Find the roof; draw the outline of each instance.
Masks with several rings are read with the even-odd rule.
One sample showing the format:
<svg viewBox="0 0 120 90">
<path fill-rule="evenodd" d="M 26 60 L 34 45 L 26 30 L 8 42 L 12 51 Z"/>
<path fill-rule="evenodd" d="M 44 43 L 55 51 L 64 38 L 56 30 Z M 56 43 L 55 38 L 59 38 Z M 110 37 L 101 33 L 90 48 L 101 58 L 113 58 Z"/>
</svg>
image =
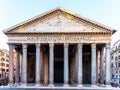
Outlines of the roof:
<svg viewBox="0 0 120 90">
<path fill-rule="evenodd" d="M 114 45 L 120 44 L 120 39 L 116 41 L 113 45 L 114 48 L 116 46 Z"/>
<path fill-rule="evenodd" d="M 4 49 L 0 49 L 0 52 L 8 52 L 8 50 Z"/>
<path fill-rule="evenodd" d="M 58 7 L 56 8 L 44 13 L 30 19 L 20 23 L 11 27 L 4 30 L 2 31 L 6 34 L 13 32 L 12 31 L 18 28 L 26 26 L 31 24 L 37 21 L 38 20 L 40 20 L 47 17 L 52 14 L 56 14 L 60 12 L 65 12 L 63 13 L 68 14 L 84 22 L 86 22 L 90 24 L 94 25 L 98 27 L 103 28 L 109 31 L 110 32 L 112 32 L 112 34 L 116 32 L 116 30 L 112 28 L 97 22 L 82 16 L 74 13 L 62 8 Z"/>
</svg>

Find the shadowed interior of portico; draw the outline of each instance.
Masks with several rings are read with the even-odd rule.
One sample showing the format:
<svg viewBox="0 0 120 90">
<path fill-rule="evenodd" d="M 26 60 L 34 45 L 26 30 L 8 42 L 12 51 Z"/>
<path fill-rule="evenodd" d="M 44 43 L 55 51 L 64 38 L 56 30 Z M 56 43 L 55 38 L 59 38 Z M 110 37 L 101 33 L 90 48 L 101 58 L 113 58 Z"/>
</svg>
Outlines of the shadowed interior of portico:
<svg viewBox="0 0 120 90">
<path fill-rule="evenodd" d="M 28 78 L 27 79 L 28 83 L 35 83 L 35 75 L 36 77 L 35 72 L 36 68 L 35 70 L 36 57 L 36 53 L 34 52 L 36 52 L 36 48 L 35 45 L 29 45 L 27 51 L 28 49 L 27 53 L 28 51 L 27 58 L 28 58 L 27 61 L 27 74 L 28 72 L 27 76 Z"/>
<path fill-rule="evenodd" d="M 49 85 L 50 81 L 49 82 L 50 76 L 50 54 L 51 56 L 50 47 L 51 49 L 50 44 L 40 44 L 39 48 L 38 46 L 37 48 L 36 44 L 29 44 L 31 45 L 27 45 L 27 51 L 26 53 L 27 57 L 26 61 L 27 65 L 27 75 L 26 80 L 27 78 L 27 83 L 36 83 L 36 76 L 38 75 L 40 76 L 40 80 L 39 82 L 43 85 Z M 92 65 L 92 45 L 90 44 L 83 44 L 82 47 L 82 54 L 78 53 L 78 44 L 69 44 L 67 48 L 68 48 L 68 75 L 68 84 L 74 86 L 76 86 L 78 83 L 78 56 L 82 56 L 82 84 L 84 85 L 89 84 L 89 86 L 92 82 L 91 76 L 92 68 L 91 63 Z M 64 85 L 64 80 L 66 77 L 66 73 L 64 65 L 64 63 L 66 59 L 64 58 L 65 52 L 65 44 L 61 44 L 57 43 L 52 46 L 53 48 L 53 82 L 55 86 L 60 86 Z M 20 67 L 22 67 L 23 52 L 22 45 L 16 45 L 14 49 L 19 51 L 21 55 L 20 62 Z M 40 60 L 40 65 L 39 63 L 40 70 L 40 74 L 36 74 L 36 60 Z M 97 47 L 96 51 L 100 50 L 101 51 L 104 44 L 99 44 L 95 46 Z M 96 59 L 97 62 L 96 63 L 97 66 L 96 73 L 98 76 L 98 70 L 101 70 L 98 67 L 98 61 L 99 63 L 101 62 Z M 37 53 L 36 55 L 38 47 L 40 51 L 39 56 L 40 56 L 39 59 L 36 58 L 38 54 Z M 102 82 L 98 81 L 101 77 L 98 77 L 97 75 L 96 80 L 99 84 L 100 83 Z M 20 70 L 20 81 L 22 80 L 21 76 L 22 74 L 22 70 Z M 96 58 L 99 58 L 98 57 L 98 53 L 96 53 Z M 101 61 L 102 58 L 100 58 Z M 100 52 L 99 55 L 100 57 Z M 65 77 L 64 75 L 65 73 Z M 101 54 L 102 56 L 102 53 Z"/>
<path fill-rule="evenodd" d="M 54 47 L 54 82 L 56 85 L 59 84 L 63 84 L 64 82 L 64 44 L 55 44 Z M 77 67 L 78 63 L 78 57 L 77 44 L 69 44 L 68 49 L 68 53 L 69 69 L 69 84 L 77 84 L 77 77 L 78 65 Z M 35 83 L 36 73 L 35 74 L 36 70 L 36 47 L 33 43 L 33 45 L 29 45 L 27 48 L 27 79 L 28 83 Z M 82 53 L 82 57 L 83 61 L 82 62 L 83 66 L 83 70 L 81 71 L 83 71 L 82 75 L 83 73 L 83 84 L 90 84 L 91 82 L 91 45 L 83 45 Z M 44 84 L 48 84 L 49 80 L 48 81 L 49 77 L 48 75 L 49 71 L 49 45 L 47 44 L 41 44 L 41 60 L 42 58 L 41 67 L 41 76 L 40 74 L 41 79 L 40 82 Z M 22 46 L 19 46 L 19 50 L 21 47 Z"/>
<path fill-rule="evenodd" d="M 82 60 L 83 66 L 83 84 L 91 84 L 91 46 L 89 45 L 83 45 L 83 51 L 82 55 L 83 53 L 82 57 L 83 56 L 82 58 L 83 62 Z"/>
<path fill-rule="evenodd" d="M 64 60 L 64 53 L 63 48 L 64 50 L 63 45 L 55 45 L 54 50 L 54 83 L 57 84 L 58 83 L 63 84 L 64 76 L 64 70 L 63 72 L 64 68 L 63 70 L 64 66 L 63 68 Z"/>
</svg>

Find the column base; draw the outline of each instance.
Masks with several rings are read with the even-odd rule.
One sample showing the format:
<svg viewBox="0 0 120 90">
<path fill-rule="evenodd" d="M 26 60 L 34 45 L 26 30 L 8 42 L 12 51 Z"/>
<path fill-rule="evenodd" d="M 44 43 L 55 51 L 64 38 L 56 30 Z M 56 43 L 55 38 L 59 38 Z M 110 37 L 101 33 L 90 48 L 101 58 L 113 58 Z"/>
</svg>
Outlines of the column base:
<svg viewBox="0 0 120 90">
<path fill-rule="evenodd" d="M 38 83 L 37 82 L 35 86 L 38 87 L 42 86 L 42 84 Z"/>
<path fill-rule="evenodd" d="M 27 82 L 20 82 L 19 84 L 23 86 L 27 86 Z"/>
<path fill-rule="evenodd" d="M 22 85 L 22 82 L 18 83 L 21 85 Z"/>
<path fill-rule="evenodd" d="M 15 86 L 19 86 L 20 85 L 17 81 L 15 84 Z"/>
<path fill-rule="evenodd" d="M 110 85 L 104 85 L 108 88 L 110 88 L 112 86 Z"/>
<path fill-rule="evenodd" d="M 21 86 L 26 87 L 28 85 L 23 83 L 22 82 Z"/>
<path fill-rule="evenodd" d="M 105 84 L 98 84 L 100 85 L 98 86 L 105 87 Z"/>
<path fill-rule="evenodd" d="M 80 88 L 81 87 L 82 89 L 83 85 L 81 84 L 79 84 L 76 86 Z"/>
<path fill-rule="evenodd" d="M 96 85 L 91 85 L 91 87 L 96 88 L 98 86 Z"/>
<path fill-rule="evenodd" d="M 54 84 L 49 84 L 48 86 L 50 87 L 54 87 Z"/>
<path fill-rule="evenodd" d="M 12 87 L 15 85 L 11 83 L 10 84 L 9 82 L 7 86 Z"/>
<path fill-rule="evenodd" d="M 69 84 L 64 84 L 63 87 L 69 87 Z"/>
<path fill-rule="evenodd" d="M 99 83 L 96 83 L 97 86 L 99 86 Z"/>
</svg>

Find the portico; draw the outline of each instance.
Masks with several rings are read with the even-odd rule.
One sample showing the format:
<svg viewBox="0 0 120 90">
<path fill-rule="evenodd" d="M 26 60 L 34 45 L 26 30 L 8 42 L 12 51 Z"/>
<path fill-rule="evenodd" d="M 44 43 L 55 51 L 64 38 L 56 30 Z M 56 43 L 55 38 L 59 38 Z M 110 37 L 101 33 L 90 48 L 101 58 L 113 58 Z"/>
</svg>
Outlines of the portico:
<svg viewBox="0 0 120 90">
<path fill-rule="evenodd" d="M 99 79 L 101 80 L 100 83 L 104 84 L 104 80 L 106 85 L 110 85 L 111 78 L 110 67 L 110 45 L 111 41 L 110 38 L 112 34 L 113 32 L 114 34 L 114 29 L 110 28 L 98 23 L 83 17 L 73 14 L 68 11 L 64 9 L 58 8 L 55 9 L 50 11 L 42 15 L 33 18 L 27 21 L 10 28 L 6 30 L 4 30 L 4 32 L 8 37 L 9 38 L 8 43 L 10 52 L 9 63 L 10 61 L 9 68 L 9 83 L 10 85 L 14 84 L 14 79 L 13 79 L 15 76 L 15 83 L 27 85 L 27 83 L 36 83 L 36 86 L 44 86 L 42 85 L 53 86 L 59 85 L 65 86 L 76 85 L 81 88 L 84 84 L 91 84 L 92 86 L 96 86 L 99 82 L 98 83 Z M 13 50 L 15 50 L 17 55 L 16 60 L 16 73 L 14 77 L 13 70 Z M 100 62 L 101 60 L 100 67 L 101 65 L 100 70 L 101 74 L 99 78 L 98 68 L 99 70 L 98 63 L 98 52 L 100 52 Z M 104 59 L 103 61 L 104 55 L 104 51 L 105 53 L 105 67 L 104 66 Z M 104 78 L 104 74 L 106 75 L 105 80 Z M 20 77 L 20 81 L 19 79 L 18 77 Z M 105 68 L 105 71 L 103 69 Z"/>
</svg>

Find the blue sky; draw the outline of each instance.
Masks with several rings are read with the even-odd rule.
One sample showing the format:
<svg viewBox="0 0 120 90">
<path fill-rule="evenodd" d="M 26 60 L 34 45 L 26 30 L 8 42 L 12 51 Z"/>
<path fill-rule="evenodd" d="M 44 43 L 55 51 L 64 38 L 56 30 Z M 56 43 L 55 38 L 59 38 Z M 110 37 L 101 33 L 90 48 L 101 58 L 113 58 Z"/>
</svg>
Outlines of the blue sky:
<svg viewBox="0 0 120 90">
<path fill-rule="evenodd" d="M 3 30 L 16 24 L 26 20 L 42 13 L 57 7 L 62 7 L 68 10 L 83 16 L 89 18 L 106 25 L 116 29 L 118 32 L 112 36 L 112 43 L 113 43 L 120 38 L 120 30 L 120 0 L 0 0 L 0 42 L 1 40 L 0 47 L 2 49 L 8 49 L 7 42 L 7 37 L 2 33 L 2 29 Z"/>
</svg>

